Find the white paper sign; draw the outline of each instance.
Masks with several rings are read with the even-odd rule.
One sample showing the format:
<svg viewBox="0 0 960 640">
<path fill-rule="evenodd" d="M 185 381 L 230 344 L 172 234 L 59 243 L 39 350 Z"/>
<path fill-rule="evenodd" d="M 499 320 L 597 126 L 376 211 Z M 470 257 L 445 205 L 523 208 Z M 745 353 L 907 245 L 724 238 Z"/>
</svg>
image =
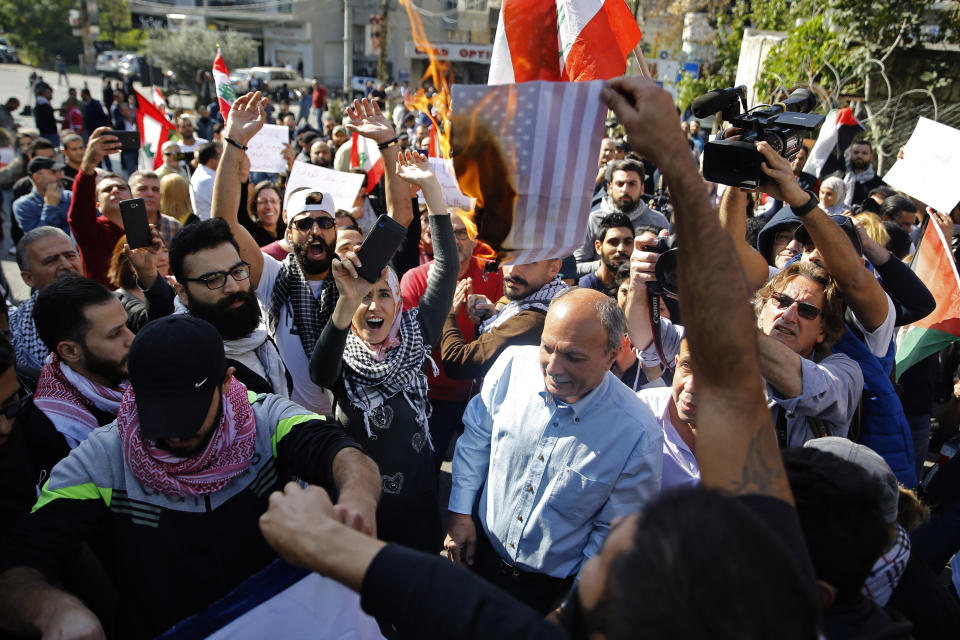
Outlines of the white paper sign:
<svg viewBox="0 0 960 640">
<path fill-rule="evenodd" d="M 284 209 L 286 209 L 287 200 L 290 194 L 300 187 L 309 187 L 328 193 L 333 197 L 336 208 L 350 211 L 354 208 L 354 203 L 364 181 L 365 175 L 356 173 L 342 172 L 318 166 L 301 161 L 295 161 L 286 186 L 284 201 Z"/>
<path fill-rule="evenodd" d="M 285 126 L 267 124 L 249 141 L 247 153 L 251 164 L 251 172 L 281 173 L 286 170 L 287 162 L 283 155 L 284 146 L 290 142 L 290 130 Z"/>
<path fill-rule="evenodd" d="M 890 186 L 915 198 L 941 212 L 948 213 L 960 202 L 960 180 L 956 180 L 960 172 L 960 131 L 946 125 L 921 117 L 904 149 L 904 158 L 897 161 L 883 179 Z"/>
<path fill-rule="evenodd" d="M 445 204 L 449 207 L 457 207 L 468 210 L 473 210 L 476 200 L 466 195 L 461 191 L 456 178 L 452 159 L 435 158 L 431 156 L 428 160 L 440 184 Z M 422 191 L 418 191 L 418 204 L 426 204 Z"/>
</svg>

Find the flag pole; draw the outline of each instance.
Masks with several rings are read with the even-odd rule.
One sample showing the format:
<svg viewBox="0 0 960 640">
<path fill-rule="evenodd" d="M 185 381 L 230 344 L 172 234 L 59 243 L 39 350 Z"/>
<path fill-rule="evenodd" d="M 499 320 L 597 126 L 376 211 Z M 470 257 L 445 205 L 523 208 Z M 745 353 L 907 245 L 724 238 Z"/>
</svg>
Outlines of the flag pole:
<svg viewBox="0 0 960 640">
<path fill-rule="evenodd" d="M 632 52 L 637 63 L 641 75 L 652 81 L 653 78 L 649 68 L 645 61 L 644 57 L 641 50 L 641 46 L 639 42 Z"/>
</svg>

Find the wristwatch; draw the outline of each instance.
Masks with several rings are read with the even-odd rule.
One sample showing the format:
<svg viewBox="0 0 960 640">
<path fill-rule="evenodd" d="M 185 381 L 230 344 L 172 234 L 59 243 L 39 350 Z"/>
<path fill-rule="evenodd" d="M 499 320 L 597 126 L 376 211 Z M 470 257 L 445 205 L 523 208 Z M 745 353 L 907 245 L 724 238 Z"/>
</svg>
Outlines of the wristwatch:
<svg viewBox="0 0 960 640">
<path fill-rule="evenodd" d="M 806 189 L 803 191 L 811 197 L 805 204 L 798 206 L 791 207 L 792 212 L 799 217 L 803 217 L 815 208 L 821 203 L 812 190 Z"/>
</svg>

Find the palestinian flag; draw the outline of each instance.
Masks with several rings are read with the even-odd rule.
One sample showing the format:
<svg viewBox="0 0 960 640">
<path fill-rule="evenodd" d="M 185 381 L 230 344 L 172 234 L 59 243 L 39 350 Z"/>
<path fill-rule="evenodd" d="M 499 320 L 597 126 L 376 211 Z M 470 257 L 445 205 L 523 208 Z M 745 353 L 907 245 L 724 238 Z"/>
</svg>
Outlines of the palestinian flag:
<svg viewBox="0 0 960 640">
<path fill-rule="evenodd" d="M 162 145 L 170 139 L 171 134 L 175 134 L 176 129 L 167 119 L 165 114 L 140 93 L 136 91 L 138 106 L 136 110 L 137 124 L 141 140 L 141 149 L 146 158 L 147 166 L 151 166 L 155 171 L 163 162 L 161 151 Z"/>
<path fill-rule="evenodd" d="M 218 47 L 212 70 L 214 78 L 219 107 L 220 114 L 224 122 L 226 122 L 229 111 L 233 103 L 236 99 L 236 95 L 229 78 L 229 73 Z"/>
<path fill-rule="evenodd" d="M 950 239 L 946 238 L 935 221 L 928 217 L 925 231 L 911 267 L 932 293 L 937 303 L 935 310 L 925 318 L 900 330 L 895 360 L 897 381 L 904 371 L 924 358 L 944 348 L 951 343 L 960 339 L 960 278 L 951 252 Z"/>
<path fill-rule="evenodd" d="M 353 131 L 350 152 L 350 170 L 360 169 L 367 175 L 366 194 L 370 194 L 384 176 L 384 163 L 376 142 Z"/>
<path fill-rule="evenodd" d="M 810 174 L 819 179 L 832 175 L 845 175 L 846 168 L 845 152 L 856 136 L 865 131 L 865 127 L 853 116 L 852 111 L 849 107 L 831 111 L 826 117 L 816 142 L 811 150 L 807 161 L 803 169 L 804 173 Z"/>
</svg>

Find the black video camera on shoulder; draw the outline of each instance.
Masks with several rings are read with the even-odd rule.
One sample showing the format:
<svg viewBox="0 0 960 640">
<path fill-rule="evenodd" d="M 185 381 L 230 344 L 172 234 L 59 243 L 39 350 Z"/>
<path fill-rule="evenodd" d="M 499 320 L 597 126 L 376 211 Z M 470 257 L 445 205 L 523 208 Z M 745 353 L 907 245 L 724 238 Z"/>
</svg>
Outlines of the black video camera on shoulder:
<svg viewBox="0 0 960 640">
<path fill-rule="evenodd" d="M 710 91 L 696 99 L 690 106 L 694 115 L 701 119 L 721 111 L 723 119 L 743 132 L 739 140 L 716 140 L 707 142 L 704 148 L 703 175 L 706 180 L 747 189 L 757 189 L 764 175 L 761 170 L 762 157 L 755 147 L 756 142 L 765 141 L 779 154 L 788 160 L 793 158 L 802 146 L 805 131 L 816 129 L 825 120 L 824 116 L 808 113 L 817 105 L 816 97 L 807 89 L 796 89 L 782 102 L 771 105 L 758 105 L 751 109 L 747 107 L 745 85 L 731 88 Z"/>
</svg>

